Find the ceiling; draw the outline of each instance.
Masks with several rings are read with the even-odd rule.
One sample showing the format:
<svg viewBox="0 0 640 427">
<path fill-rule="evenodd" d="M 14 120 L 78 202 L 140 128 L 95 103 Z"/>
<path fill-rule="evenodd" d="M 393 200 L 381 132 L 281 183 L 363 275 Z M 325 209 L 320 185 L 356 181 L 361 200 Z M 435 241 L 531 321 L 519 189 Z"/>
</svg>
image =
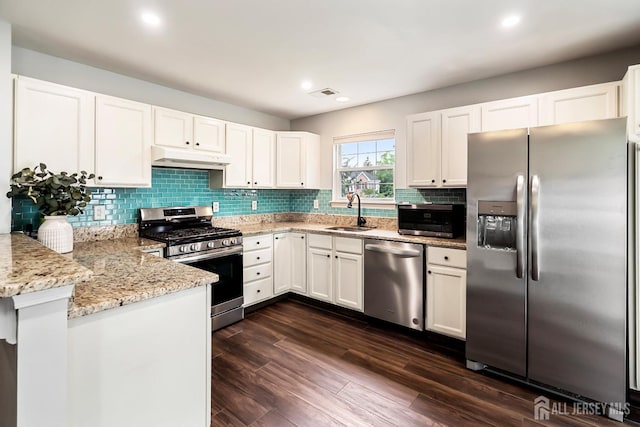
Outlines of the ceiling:
<svg viewBox="0 0 640 427">
<path fill-rule="evenodd" d="M 12 23 L 14 44 L 285 118 L 292 119 L 428 90 L 640 44 L 640 4 L 637 0 L 263 0 L 0 0 L 0 16 Z M 338 104 L 335 96 L 316 98 L 306 92 L 330 87 L 351 100 Z M 156 12 L 162 21 L 158 27 L 148 28 L 141 23 L 140 16 L 143 11 Z M 511 14 L 521 15 L 521 24 L 509 29 L 501 27 L 502 18 Z M 309 91 L 301 89 L 303 79 L 314 83 Z"/>
</svg>

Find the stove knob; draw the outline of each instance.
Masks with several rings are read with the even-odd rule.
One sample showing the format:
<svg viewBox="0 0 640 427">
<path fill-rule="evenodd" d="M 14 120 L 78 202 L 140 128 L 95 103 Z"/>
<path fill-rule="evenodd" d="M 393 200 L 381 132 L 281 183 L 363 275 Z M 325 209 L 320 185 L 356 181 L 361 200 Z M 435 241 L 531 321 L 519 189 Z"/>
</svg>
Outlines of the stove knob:
<svg viewBox="0 0 640 427">
<path fill-rule="evenodd" d="M 188 249 L 188 247 L 186 246 L 181 246 L 179 249 L 180 252 L 186 252 Z"/>
<path fill-rule="evenodd" d="M 197 250 L 197 245 L 195 244 L 191 244 L 190 246 L 190 250 L 195 251 Z"/>
<path fill-rule="evenodd" d="M 213 242 L 208 242 L 207 245 L 208 248 L 215 248 L 215 242 L 211 241 Z"/>
<path fill-rule="evenodd" d="M 230 244 L 229 240 L 227 239 L 225 239 L 222 241 L 222 245 L 225 246 L 229 246 Z"/>
<path fill-rule="evenodd" d="M 231 240 L 231 244 L 234 245 L 236 245 L 238 243 L 236 238 L 232 238 Z"/>
</svg>

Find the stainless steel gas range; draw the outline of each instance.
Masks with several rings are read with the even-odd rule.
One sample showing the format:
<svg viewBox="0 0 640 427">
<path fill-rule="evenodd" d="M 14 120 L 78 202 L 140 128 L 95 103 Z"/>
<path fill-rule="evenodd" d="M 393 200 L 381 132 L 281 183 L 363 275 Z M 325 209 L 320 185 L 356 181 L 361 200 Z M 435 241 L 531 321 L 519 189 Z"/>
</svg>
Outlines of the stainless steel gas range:
<svg viewBox="0 0 640 427">
<path fill-rule="evenodd" d="M 213 212 L 210 206 L 145 208 L 140 210 L 139 235 L 143 237 L 165 243 L 164 255 L 168 259 L 218 274 L 220 280 L 212 286 L 212 330 L 218 330 L 244 318 L 243 297 L 242 233 L 238 230 L 216 227 L 212 225 Z"/>
</svg>

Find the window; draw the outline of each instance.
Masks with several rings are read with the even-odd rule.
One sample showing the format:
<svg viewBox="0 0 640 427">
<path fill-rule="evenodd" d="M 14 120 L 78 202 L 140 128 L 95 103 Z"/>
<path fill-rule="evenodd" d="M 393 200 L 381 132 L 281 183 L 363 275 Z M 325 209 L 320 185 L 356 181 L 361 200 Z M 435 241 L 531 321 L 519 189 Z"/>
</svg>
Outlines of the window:
<svg viewBox="0 0 640 427">
<path fill-rule="evenodd" d="M 395 141 L 395 133 L 390 131 L 367 134 L 334 139 L 335 149 L 335 168 L 333 197 L 334 201 L 345 200 L 348 192 L 358 192 L 364 204 L 368 201 L 375 202 L 394 201 Z"/>
</svg>

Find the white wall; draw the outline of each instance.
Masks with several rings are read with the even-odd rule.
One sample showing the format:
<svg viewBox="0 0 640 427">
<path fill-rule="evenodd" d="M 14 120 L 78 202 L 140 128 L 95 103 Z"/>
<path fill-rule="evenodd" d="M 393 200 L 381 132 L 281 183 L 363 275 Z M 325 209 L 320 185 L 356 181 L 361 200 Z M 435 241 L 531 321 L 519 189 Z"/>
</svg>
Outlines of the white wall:
<svg viewBox="0 0 640 427">
<path fill-rule="evenodd" d="M 248 125 L 274 130 L 289 130 L 289 120 L 241 107 L 185 92 L 98 68 L 60 58 L 16 46 L 13 46 L 12 61 L 12 69 L 13 73 L 83 89 L 151 104 L 207 116 Z"/>
<path fill-rule="evenodd" d="M 0 233 L 9 233 L 11 225 L 11 199 L 4 196 L 9 189 L 9 182 L 12 170 L 12 143 L 13 121 L 13 95 L 11 71 L 11 25 L 0 18 L 0 182 L 4 183 L 0 188 Z"/>
<path fill-rule="evenodd" d="M 342 110 L 294 120 L 291 123 L 291 130 L 304 130 L 320 134 L 322 143 L 321 168 L 325 172 L 321 182 L 322 188 L 330 189 L 332 185 L 332 146 L 334 137 L 392 129 L 396 129 L 396 184 L 398 188 L 406 188 L 406 174 L 404 168 L 406 161 L 406 128 L 405 117 L 411 114 L 502 99 L 606 82 L 621 80 L 628 66 L 640 63 L 640 46 L 600 55 L 467 83 Z"/>
</svg>

